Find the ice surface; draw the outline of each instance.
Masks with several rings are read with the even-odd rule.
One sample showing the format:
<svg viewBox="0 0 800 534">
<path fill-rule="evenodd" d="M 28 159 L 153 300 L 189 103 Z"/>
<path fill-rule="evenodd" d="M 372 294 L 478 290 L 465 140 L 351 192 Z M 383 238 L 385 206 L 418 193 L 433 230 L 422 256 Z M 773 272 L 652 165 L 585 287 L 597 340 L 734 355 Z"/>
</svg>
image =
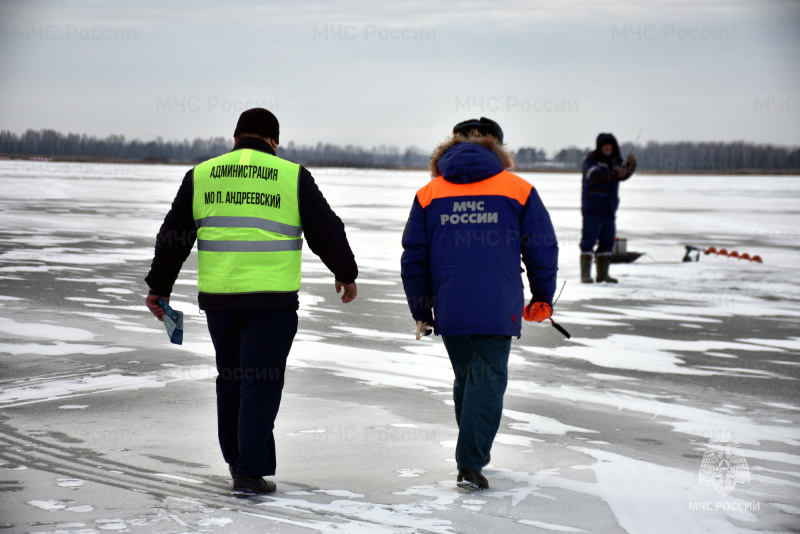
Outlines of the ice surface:
<svg viewBox="0 0 800 534">
<path fill-rule="evenodd" d="M 254 501 L 229 498 L 230 479 L 215 442 L 213 346 L 196 303 L 196 254 L 189 256 L 170 301 L 186 314 L 184 346 L 170 346 L 143 304 L 153 239 L 186 169 L 159 165 L 107 165 L 0 161 L 2 228 L 0 232 L 0 470 L 0 506 L 18 531 L 95 531 L 256 532 L 580 532 L 683 532 L 784 532 L 797 528 L 800 509 L 800 408 L 797 403 L 800 374 L 800 289 L 796 276 L 800 257 L 800 180 L 796 177 L 638 176 L 622 185 L 618 230 L 630 250 L 646 252 L 636 263 L 612 266 L 619 285 L 578 283 L 579 177 L 575 174 L 526 174 L 548 207 L 561 245 L 559 281 L 567 281 L 554 315 L 574 336 L 567 341 L 545 324 L 524 324 L 522 339 L 513 341 L 503 419 L 486 473 L 493 489 L 475 495 L 455 487 L 452 369 L 440 339 L 416 340 L 399 278 L 400 238 L 415 191 L 429 180 L 425 172 L 311 169 L 321 189 L 345 223 L 360 268 L 358 300 L 342 307 L 326 267 L 305 247 L 299 330 L 288 361 L 287 384 L 276 430 L 279 461 L 278 494 Z M 751 480 L 724 497 L 697 480 L 705 451 L 725 431 L 749 466 Z M 763 265 L 703 254 L 698 262 L 681 263 L 686 244 L 760 254 Z"/>
</svg>

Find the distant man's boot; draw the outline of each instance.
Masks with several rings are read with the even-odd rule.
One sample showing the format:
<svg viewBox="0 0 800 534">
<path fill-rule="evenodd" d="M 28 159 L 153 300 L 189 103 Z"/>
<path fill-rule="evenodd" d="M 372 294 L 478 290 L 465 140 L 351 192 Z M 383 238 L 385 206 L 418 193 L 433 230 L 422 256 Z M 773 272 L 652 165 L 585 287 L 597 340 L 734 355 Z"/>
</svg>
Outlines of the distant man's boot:
<svg viewBox="0 0 800 534">
<path fill-rule="evenodd" d="M 618 280 L 609 276 L 609 268 L 611 260 L 610 255 L 606 254 L 596 256 L 597 271 L 597 275 L 596 280 L 599 283 L 603 282 L 610 283 L 618 283 Z"/>
<path fill-rule="evenodd" d="M 594 283 L 591 275 L 592 253 L 582 253 L 580 256 L 581 280 L 582 283 Z"/>
</svg>

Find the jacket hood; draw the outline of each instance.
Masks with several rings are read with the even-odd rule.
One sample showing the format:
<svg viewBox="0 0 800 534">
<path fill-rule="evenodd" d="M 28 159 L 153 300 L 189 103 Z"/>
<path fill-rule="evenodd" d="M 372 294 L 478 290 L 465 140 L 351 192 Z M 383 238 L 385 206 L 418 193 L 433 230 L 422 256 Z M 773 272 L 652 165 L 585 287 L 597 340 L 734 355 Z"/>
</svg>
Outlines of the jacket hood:
<svg viewBox="0 0 800 534">
<path fill-rule="evenodd" d="M 615 160 L 618 165 L 622 163 L 621 151 L 618 143 L 614 135 L 610 133 L 601 133 L 597 136 L 596 143 L 596 147 L 593 152 L 595 159 L 602 161 Z M 601 147 L 606 144 L 611 144 L 613 148 L 610 158 L 605 156 L 602 154 Z"/>
<path fill-rule="evenodd" d="M 514 157 L 494 136 L 484 135 L 466 135 L 457 133 L 443 142 L 434 150 L 430 163 L 430 169 L 432 177 L 443 176 L 447 181 L 457 183 L 468 183 L 482 181 L 503 171 L 514 167 Z"/>
</svg>

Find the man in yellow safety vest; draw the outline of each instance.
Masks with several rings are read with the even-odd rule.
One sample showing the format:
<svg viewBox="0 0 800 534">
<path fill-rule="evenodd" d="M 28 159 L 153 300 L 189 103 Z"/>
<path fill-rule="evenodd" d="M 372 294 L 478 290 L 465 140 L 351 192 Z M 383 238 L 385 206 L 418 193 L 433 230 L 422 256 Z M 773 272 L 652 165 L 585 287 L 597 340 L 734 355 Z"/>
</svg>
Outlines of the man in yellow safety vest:
<svg viewBox="0 0 800 534">
<path fill-rule="evenodd" d="M 231 152 L 199 164 L 186 174 L 156 239 L 154 260 L 145 280 L 150 288 L 145 304 L 160 320 L 165 311 L 157 304 L 160 297 L 167 301 L 182 265 L 198 241 L 198 304 L 205 313 L 216 356 L 218 375 L 216 382 L 219 443 L 233 479 L 233 495 L 250 495 L 274 492 L 276 484 L 261 477 L 275 475 L 276 463 L 273 427 L 280 403 L 287 357 L 297 330 L 303 238 L 335 276 L 335 289 L 345 304 L 356 298 L 358 269 L 341 219 L 333 212 L 306 168 L 276 156 L 279 139 L 279 120 L 267 109 L 255 108 L 242 112 L 234 132 L 235 146 Z"/>
</svg>

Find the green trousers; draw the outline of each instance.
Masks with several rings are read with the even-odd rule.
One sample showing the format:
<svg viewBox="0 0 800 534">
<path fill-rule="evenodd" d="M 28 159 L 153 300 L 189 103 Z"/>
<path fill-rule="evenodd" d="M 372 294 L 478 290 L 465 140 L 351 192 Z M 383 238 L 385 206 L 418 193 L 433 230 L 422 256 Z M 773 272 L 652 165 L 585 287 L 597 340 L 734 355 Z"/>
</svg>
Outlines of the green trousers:
<svg viewBox="0 0 800 534">
<path fill-rule="evenodd" d="M 511 344 L 511 336 L 487 335 L 459 335 L 455 336 L 442 336 L 455 374 L 453 393 L 456 419 L 459 429 L 456 451 L 457 469 L 476 471 L 480 472 L 486 458 L 489 454 L 500 424 L 502 414 L 503 400 L 508 378 L 507 368 Z"/>
</svg>

